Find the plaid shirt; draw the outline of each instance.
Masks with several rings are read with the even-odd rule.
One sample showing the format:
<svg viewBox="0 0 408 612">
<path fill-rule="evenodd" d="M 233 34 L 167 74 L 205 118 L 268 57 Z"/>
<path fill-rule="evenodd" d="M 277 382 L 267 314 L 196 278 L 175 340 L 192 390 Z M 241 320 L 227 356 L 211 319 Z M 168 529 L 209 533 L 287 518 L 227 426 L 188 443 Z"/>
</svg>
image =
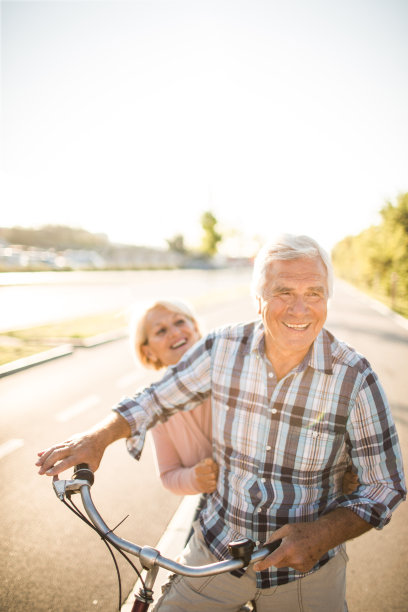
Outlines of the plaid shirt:
<svg viewBox="0 0 408 612">
<path fill-rule="evenodd" d="M 192 409 L 211 393 L 213 410 L 213 455 L 219 466 L 218 485 L 200 516 L 201 527 L 208 546 L 218 559 L 229 558 L 227 543 L 245 536 L 259 544 L 265 543 L 275 530 L 287 523 L 316 520 L 320 515 L 337 507 L 349 508 L 377 529 L 389 522 L 392 510 L 406 497 L 401 455 L 396 431 L 384 393 L 373 370 L 364 358 L 323 329 L 302 362 L 278 382 L 264 350 L 264 325 L 259 321 L 217 330 L 210 334 L 189 350 L 178 364 L 169 368 L 161 380 L 131 399 L 125 398 L 115 409 L 131 424 L 132 436 L 127 442 L 131 454 L 139 459 L 147 429 L 180 409 Z M 257 574 L 257 588 L 268 588 L 307 575 L 290 568 L 272 568 Z M 342 495 L 343 474 L 352 463 L 361 485 L 354 494 Z M 315 571 L 338 552 L 339 546 L 325 554 L 311 571 Z"/>
</svg>

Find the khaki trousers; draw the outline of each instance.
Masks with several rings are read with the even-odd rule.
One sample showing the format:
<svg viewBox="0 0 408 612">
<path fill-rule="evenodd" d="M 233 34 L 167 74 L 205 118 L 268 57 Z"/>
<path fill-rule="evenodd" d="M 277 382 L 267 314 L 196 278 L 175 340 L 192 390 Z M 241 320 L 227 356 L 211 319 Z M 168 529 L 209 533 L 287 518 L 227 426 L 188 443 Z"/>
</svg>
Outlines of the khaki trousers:
<svg viewBox="0 0 408 612">
<path fill-rule="evenodd" d="M 305 577 L 280 586 L 264 589 L 256 589 L 255 571 L 250 566 L 242 577 L 235 577 L 229 573 L 201 578 L 192 578 L 176 575 L 171 576 L 168 582 L 163 588 L 163 594 L 154 607 L 155 612 L 205 612 L 221 610 L 225 612 L 238 612 L 243 605 L 249 601 L 256 601 L 257 612 L 347 612 L 347 605 L 345 599 L 345 581 L 347 557 L 345 550 L 342 550 L 319 570 Z M 180 557 L 181 563 L 193 566 L 205 565 L 217 561 L 204 542 L 198 522 L 196 522 L 193 535 Z"/>
</svg>

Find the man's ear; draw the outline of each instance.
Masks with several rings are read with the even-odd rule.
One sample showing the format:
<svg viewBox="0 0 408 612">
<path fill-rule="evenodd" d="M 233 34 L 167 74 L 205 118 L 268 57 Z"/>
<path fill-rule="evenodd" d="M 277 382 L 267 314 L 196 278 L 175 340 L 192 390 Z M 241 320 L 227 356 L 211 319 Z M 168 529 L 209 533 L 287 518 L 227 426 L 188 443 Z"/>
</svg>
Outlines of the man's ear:
<svg viewBox="0 0 408 612">
<path fill-rule="evenodd" d="M 258 295 L 256 299 L 258 303 L 258 312 L 257 314 L 261 315 L 262 313 L 261 303 L 261 299 Z"/>
</svg>

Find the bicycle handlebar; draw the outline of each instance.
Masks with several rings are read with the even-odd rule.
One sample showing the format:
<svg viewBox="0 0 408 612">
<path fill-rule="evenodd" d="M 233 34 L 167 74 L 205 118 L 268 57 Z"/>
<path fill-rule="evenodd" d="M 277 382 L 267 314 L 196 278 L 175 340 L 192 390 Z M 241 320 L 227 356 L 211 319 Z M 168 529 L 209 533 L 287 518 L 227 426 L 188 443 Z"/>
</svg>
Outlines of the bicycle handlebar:
<svg viewBox="0 0 408 612">
<path fill-rule="evenodd" d="M 121 538 L 112 532 L 106 524 L 96 508 L 91 497 L 90 489 L 94 481 L 94 475 L 87 464 L 80 464 L 75 467 L 72 480 L 66 481 L 61 481 L 54 477 L 53 482 L 54 489 L 57 495 L 61 500 L 67 495 L 80 492 L 84 508 L 89 518 L 101 536 L 123 551 L 138 557 L 143 567 L 148 570 L 155 566 L 159 566 L 174 573 L 190 577 L 210 576 L 240 569 L 265 558 L 280 546 L 282 539 L 265 545 L 254 551 L 255 543 L 250 540 L 245 540 L 231 543 L 230 551 L 234 558 L 198 567 L 184 565 L 161 555 L 159 551 L 149 546 L 141 547 L 127 540 Z"/>
<path fill-rule="evenodd" d="M 91 486 L 93 485 L 94 481 L 94 473 L 90 470 L 89 465 L 85 463 L 82 463 L 77 465 L 76 464 L 75 469 L 73 475 L 73 479 L 76 480 L 76 479 L 88 481 Z"/>
</svg>

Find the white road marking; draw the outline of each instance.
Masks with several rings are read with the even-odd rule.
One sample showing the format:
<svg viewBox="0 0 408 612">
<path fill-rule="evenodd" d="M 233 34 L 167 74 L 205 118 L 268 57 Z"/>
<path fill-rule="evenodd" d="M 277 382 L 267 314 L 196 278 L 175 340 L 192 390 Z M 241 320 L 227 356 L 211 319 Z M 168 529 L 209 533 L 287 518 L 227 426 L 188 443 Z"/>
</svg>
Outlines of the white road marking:
<svg viewBox="0 0 408 612">
<path fill-rule="evenodd" d="M 6 442 L 0 445 L 0 459 L 20 448 L 24 445 L 24 440 L 22 439 L 11 439 Z"/>
<path fill-rule="evenodd" d="M 70 420 L 79 414 L 97 405 L 100 401 L 99 395 L 91 395 L 84 398 L 71 406 L 67 409 L 63 411 L 56 414 L 56 420 L 60 422 L 65 422 Z"/>
<path fill-rule="evenodd" d="M 363 302 L 368 305 L 381 314 L 390 318 L 397 324 L 405 329 L 408 329 L 408 320 L 404 317 L 395 312 L 387 306 L 381 302 L 365 294 L 361 291 L 355 287 L 349 284 L 345 281 L 339 281 L 343 284 L 347 285 L 347 290 L 355 295 Z M 335 280 L 338 282 L 338 279 Z"/>
</svg>

